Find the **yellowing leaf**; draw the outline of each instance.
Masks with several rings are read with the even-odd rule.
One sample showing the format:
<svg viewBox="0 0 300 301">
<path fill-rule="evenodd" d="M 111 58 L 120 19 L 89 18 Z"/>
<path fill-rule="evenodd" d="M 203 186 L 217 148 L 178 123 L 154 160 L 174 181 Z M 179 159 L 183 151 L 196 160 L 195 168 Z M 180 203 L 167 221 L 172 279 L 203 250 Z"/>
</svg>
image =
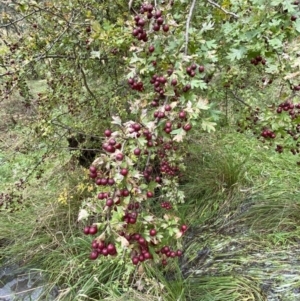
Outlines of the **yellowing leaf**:
<svg viewBox="0 0 300 301">
<path fill-rule="evenodd" d="M 129 246 L 129 242 L 125 237 L 121 236 L 120 236 L 115 240 L 121 243 L 122 248 L 127 248 Z"/>
</svg>

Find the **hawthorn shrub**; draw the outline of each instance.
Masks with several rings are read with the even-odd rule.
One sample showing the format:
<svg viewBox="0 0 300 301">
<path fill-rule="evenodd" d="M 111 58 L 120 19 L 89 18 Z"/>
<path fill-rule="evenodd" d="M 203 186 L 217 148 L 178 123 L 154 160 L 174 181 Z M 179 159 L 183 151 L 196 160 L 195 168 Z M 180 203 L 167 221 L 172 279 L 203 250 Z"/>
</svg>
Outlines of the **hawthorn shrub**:
<svg viewBox="0 0 300 301">
<path fill-rule="evenodd" d="M 230 115 L 230 120 L 238 121 L 238 131 L 253 130 L 260 140 L 272 142 L 279 153 L 288 147 L 296 155 L 299 151 L 298 140 L 300 107 L 297 101 L 299 86 L 298 74 L 299 61 L 295 50 L 300 29 L 298 1 L 285 0 L 225 1 L 218 3 L 214 1 L 158 1 L 141 3 L 137 1 L 101 1 L 44 1 L 38 2 L 26 0 L 19 3 L 9 3 L 0 27 L 8 30 L 1 34 L 1 73 L 2 97 L 7 99 L 17 90 L 22 98 L 21 107 L 35 109 L 36 117 L 31 124 L 36 139 L 49 145 L 73 132 L 84 132 L 102 141 L 101 151 L 89 168 L 89 175 L 98 191 L 94 198 L 83 201 L 78 220 L 85 221 L 91 216 L 96 216 L 98 221 L 85 227 L 83 233 L 93 236 L 90 259 L 108 256 L 119 260 L 125 255 L 135 264 L 151 259 L 166 266 L 167 259 L 183 255 L 179 239 L 188 229 L 187 221 L 181 221 L 177 216 L 178 204 L 184 202 L 184 194 L 179 188 L 179 180 L 184 171 L 183 157 L 188 153 L 189 137 L 193 131 L 215 131 L 221 115 Z M 47 91 L 32 96 L 26 79 L 37 69 L 47 83 Z M 267 99 L 273 84 L 280 88 L 273 102 Z"/>
</svg>

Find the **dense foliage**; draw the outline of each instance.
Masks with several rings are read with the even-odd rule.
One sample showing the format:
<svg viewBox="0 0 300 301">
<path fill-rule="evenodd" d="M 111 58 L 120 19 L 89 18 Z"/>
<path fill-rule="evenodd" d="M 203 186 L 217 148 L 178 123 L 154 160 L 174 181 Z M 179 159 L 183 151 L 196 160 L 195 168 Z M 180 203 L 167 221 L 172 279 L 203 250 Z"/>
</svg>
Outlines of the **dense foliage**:
<svg viewBox="0 0 300 301">
<path fill-rule="evenodd" d="M 83 200 L 77 221 L 87 223 L 83 233 L 91 235 L 100 234 L 92 242 L 91 259 L 112 254 L 120 262 L 129 257 L 134 265 L 151 258 L 165 266 L 169 257 L 173 258 L 182 254 L 180 242 L 176 242 L 188 229 L 187 221 L 181 221 L 177 216 L 177 204 L 184 201 L 184 194 L 178 187 L 185 170 L 183 158 L 188 155 L 189 133 L 193 131 L 211 132 L 228 123 L 237 122 L 239 133 L 249 129 L 263 141 L 277 142 L 276 151 L 281 152 L 286 148 L 297 154 L 300 146 L 297 141 L 300 130 L 300 104 L 296 100 L 300 90 L 298 53 L 292 48 L 300 31 L 299 2 L 287 0 L 189 1 L 155 1 L 151 3 L 116 1 L 5 1 L 2 6 L 0 58 L 2 100 L 18 94 L 23 98 L 19 105 L 34 116 L 29 125 L 32 130 L 32 139 L 46 143 L 50 147 L 64 138 L 71 148 L 79 150 L 78 155 L 89 154 L 89 182 L 83 182 L 88 191 Z M 46 90 L 34 96 L 28 86 L 29 79 L 41 79 L 46 83 Z M 266 100 L 263 92 L 274 84 L 281 87 L 276 99 Z"/>
</svg>

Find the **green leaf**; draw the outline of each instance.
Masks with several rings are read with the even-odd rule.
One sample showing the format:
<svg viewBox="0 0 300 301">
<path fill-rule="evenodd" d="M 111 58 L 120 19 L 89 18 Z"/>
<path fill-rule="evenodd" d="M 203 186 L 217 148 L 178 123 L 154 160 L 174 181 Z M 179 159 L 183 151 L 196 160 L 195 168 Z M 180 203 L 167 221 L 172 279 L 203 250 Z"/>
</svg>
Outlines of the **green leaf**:
<svg viewBox="0 0 300 301">
<path fill-rule="evenodd" d="M 227 57 L 232 61 L 239 60 L 243 57 L 246 52 L 247 51 L 245 47 L 242 47 L 238 49 L 231 49 L 230 52 Z"/>
<path fill-rule="evenodd" d="M 273 48 L 278 49 L 276 48 L 281 48 L 282 46 L 282 42 L 281 40 L 277 38 L 272 38 L 274 39 L 269 40 L 269 43 Z"/>
<path fill-rule="evenodd" d="M 300 19 L 299 18 L 294 22 L 293 23 L 294 28 L 295 26 L 296 31 L 300 33 Z"/>
<path fill-rule="evenodd" d="M 201 88 L 199 89 L 203 90 L 207 88 L 207 84 L 202 80 L 193 79 L 190 84 L 191 84 L 191 87 L 194 88 Z"/>
<path fill-rule="evenodd" d="M 201 125 L 203 129 L 204 130 L 210 133 L 210 132 L 214 132 L 215 130 L 216 123 L 215 122 L 211 122 L 206 120 L 203 120 Z"/>
</svg>

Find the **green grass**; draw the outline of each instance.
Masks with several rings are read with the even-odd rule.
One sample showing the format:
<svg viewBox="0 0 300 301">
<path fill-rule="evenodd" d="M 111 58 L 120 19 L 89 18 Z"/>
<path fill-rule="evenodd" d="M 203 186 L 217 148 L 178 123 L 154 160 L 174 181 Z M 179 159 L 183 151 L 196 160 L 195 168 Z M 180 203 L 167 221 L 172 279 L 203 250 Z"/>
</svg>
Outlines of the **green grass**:
<svg viewBox="0 0 300 301">
<path fill-rule="evenodd" d="M 36 179 L 36 173 L 29 179 L 29 184 L 22 192 L 26 201 L 24 208 L 13 213 L 0 212 L 0 222 L 1 226 L 0 239 L 7 239 L 5 246 L 0 248 L 0 258 L 4 259 L 11 258 L 44 272 L 49 279 L 50 284 L 58 284 L 61 290 L 58 300 L 152 300 L 181 301 L 213 300 L 224 301 L 247 300 L 266 300 L 266 291 L 261 289 L 267 278 L 275 277 L 274 283 L 280 288 L 287 301 L 293 301 L 293 291 L 299 283 L 295 277 L 287 286 L 286 279 L 279 278 L 283 269 L 289 269 L 293 262 L 286 256 L 292 249 L 296 255 L 300 227 L 299 216 L 299 171 L 296 164 L 297 158 L 289 154 L 278 154 L 257 142 L 254 137 L 234 134 L 230 129 L 214 135 L 198 134 L 193 136 L 189 144 L 190 156 L 186 159 L 187 168 L 181 187 L 187 196 L 185 204 L 179 205 L 179 216 L 190 225 L 184 241 L 185 253 L 181 263 L 187 266 L 183 276 L 176 261 L 167 269 L 161 271 L 145 263 L 143 270 L 128 269 L 124 264 L 101 260 L 95 262 L 88 260 L 91 239 L 84 238 L 81 230 L 83 225 L 77 222 L 78 210 L 83 199 L 88 196 L 87 192 L 78 192 L 77 185 L 83 182 L 85 171 L 73 164 L 70 155 L 58 145 L 42 164 L 43 172 L 40 179 Z M 16 145 L 12 144 L 0 153 L 1 166 L 0 171 L 1 178 L 0 187 L 4 189 L 26 174 L 34 165 L 45 151 L 42 145 L 34 148 L 29 152 L 10 152 Z M 63 204 L 57 201 L 65 187 L 74 197 Z M 18 141 L 25 140 L 24 134 L 15 128 Z M 264 263 L 270 261 L 274 264 L 269 269 L 265 268 Z"/>
</svg>

